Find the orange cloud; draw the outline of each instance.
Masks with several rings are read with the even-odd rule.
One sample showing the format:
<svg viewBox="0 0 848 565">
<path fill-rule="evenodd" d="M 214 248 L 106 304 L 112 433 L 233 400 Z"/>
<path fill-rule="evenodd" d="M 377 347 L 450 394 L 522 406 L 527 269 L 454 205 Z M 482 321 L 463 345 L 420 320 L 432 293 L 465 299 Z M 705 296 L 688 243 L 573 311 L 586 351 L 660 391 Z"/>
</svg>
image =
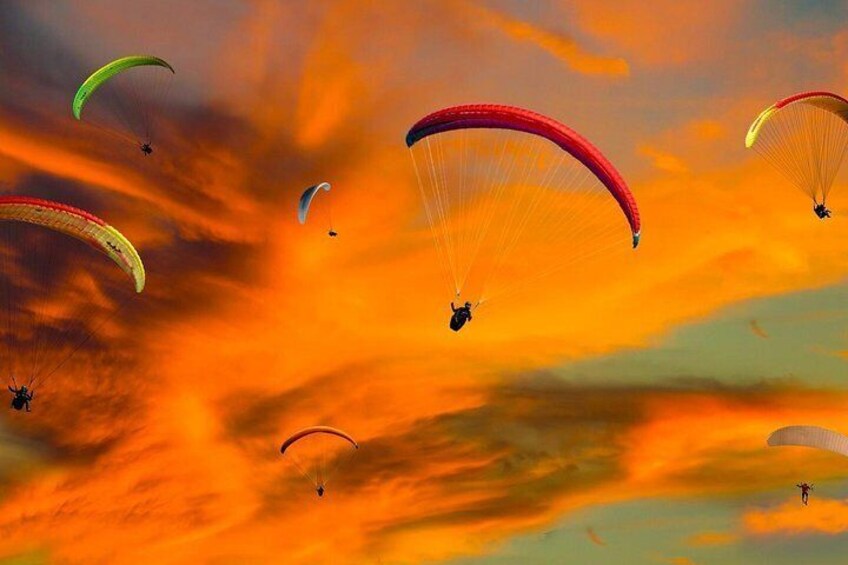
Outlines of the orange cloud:
<svg viewBox="0 0 848 565">
<path fill-rule="evenodd" d="M 689 537 L 687 541 L 688 544 L 695 547 L 716 546 L 733 544 L 739 539 L 739 535 L 728 532 L 702 532 Z"/>
<path fill-rule="evenodd" d="M 513 40 L 532 44 L 547 52 L 561 61 L 574 71 L 590 75 L 625 76 L 629 75 L 629 67 L 626 59 L 597 55 L 589 52 L 572 38 L 546 30 L 528 22 L 511 17 L 503 13 L 488 9 L 479 4 L 469 2 L 465 5 L 474 18 L 483 22 L 499 30 Z"/>
<path fill-rule="evenodd" d="M 690 171 L 689 167 L 678 157 L 670 153 L 658 149 L 649 145 L 644 144 L 639 146 L 638 151 L 641 155 L 651 158 L 654 167 L 659 170 L 672 173 L 685 173 Z"/>
<path fill-rule="evenodd" d="M 848 530 L 848 502 L 840 500 L 823 499 L 819 498 L 812 500 L 809 505 L 805 507 L 801 505 L 799 500 L 794 499 L 775 508 L 760 510 L 750 510 L 745 513 L 742 520 L 747 532 L 754 535 L 797 535 L 807 533 L 820 533 L 832 535 L 840 534 Z"/>
<path fill-rule="evenodd" d="M 102 145 L 73 142 L 8 119 L 0 129 L 0 173 L 14 182 L 39 174 L 71 192 L 74 182 L 95 186 L 147 245 L 150 259 L 150 291 L 125 322 L 132 343 L 76 358 L 39 401 L 36 419 L 13 422 L 17 432 L 41 439 L 47 463 L 12 488 L 0 506 L 0 550 L 48 545 L 52 559 L 79 562 L 259 562 L 284 556 L 293 563 L 439 559 L 485 552 L 512 535 L 539 530 L 574 510 L 645 497 L 748 492 L 785 483 L 802 461 L 825 477 L 842 475 L 842 464 L 831 456 L 766 449 L 766 434 L 787 421 L 808 421 L 848 430 L 842 393 L 759 388 L 736 390 L 697 380 L 680 389 L 596 388 L 528 377 L 564 361 L 650 344 L 675 327 L 739 300 L 820 286 L 843 279 L 848 269 L 848 226 L 835 220 L 824 228 L 789 188 L 783 191 L 761 165 L 738 156 L 722 142 L 732 138 L 731 118 L 682 117 L 680 127 L 661 135 L 640 131 L 635 146 L 656 162 L 660 173 L 630 178 L 645 218 L 643 245 L 540 281 L 500 310 L 484 311 L 461 336 L 446 330 L 448 306 L 438 294 L 439 275 L 401 134 L 422 103 L 405 99 L 411 90 L 475 92 L 422 75 L 373 72 L 373 36 L 397 36 L 380 57 L 431 55 L 425 38 L 435 22 L 386 2 L 380 31 L 354 1 L 296 13 L 274 1 L 247 10 L 217 52 L 222 84 L 232 78 L 242 91 L 175 115 L 173 159 L 150 171 L 134 161 L 109 160 Z M 580 8 L 592 21 L 587 29 L 611 40 L 642 64 L 676 66 L 697 58 L 706 32 L 733 17 L 710 5 L 687 42 L 677 6 L 660 6 L 655 15 L 626 5 L 619 11 L 593 3 Z M 278 444 L 293 429 L 317 423 L 336 425 L 354 433 L 363 448 L 322 500 L 279 458 Z M 577 72 L 621 77 L 629 67 L 623 59 L 594 55 L 573 39 L 473 4 L 469 10 L 507 38 L 546 50 Z M 317 226 L 295 224 L 294 203 L 304 181 L 332 172 L 340 238 L 330 241 Z M 317 32 L 297 37 L 305 53 L 286 51 L 273 30 L 283 22 Z M 704 147 L 733 159 L 731 167 L 704 167 Z M 360 124 L 383 120 L 392 136 L 371 135 Z M 710 532 L 691 537 L 693 545 L 730 541 Z M 524 254 L 544 256 L 560 250 L 544 243 Z"/>
<path fill-rule="evenodd" d="M 667 562 L 672 565 L 697 565 L 694 561 L 689 558 L 685 557 L 671 557 L 673 558 L 668 558 Z"/>
<path fill-rule="evenodd" d="M 694 137 L 702 141 L 712 141 L 726 138 L 728 135 L 727 129 L 723 123 L 714 119 L 702 119 L 691 122 L 688 126 Z"/>
<path fill-rule="evenodd" d="M 652 4 L 650 10 L 646 10 L 644 3 L 632 0 L 627 0 L 611 4 L 589 1 L 578 1 L 576 11 L 583 29 L 617 46 L 642 65 L 668 67 L 678 66 L 719 56 L 724 35 L 729 33 L 740 18 L 740 11 L 735 0 L 721 0 L 702 7 L 694 18 L 689 7 L 673 0 L 663 0 Z"/>
</svg>

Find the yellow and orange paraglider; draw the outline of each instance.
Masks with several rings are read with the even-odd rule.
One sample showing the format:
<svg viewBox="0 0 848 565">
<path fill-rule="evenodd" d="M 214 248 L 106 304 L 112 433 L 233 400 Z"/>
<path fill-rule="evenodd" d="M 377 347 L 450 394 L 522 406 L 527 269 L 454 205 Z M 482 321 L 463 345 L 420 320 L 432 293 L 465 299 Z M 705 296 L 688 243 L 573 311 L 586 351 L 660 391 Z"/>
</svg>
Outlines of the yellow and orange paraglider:
<svg viewBox="0 0 848 565">
<path fill-rule="evenodd" d="M 2 196 L 0 200 L 0 253 L 2 272 L 0 279 L 0 302 L 5 313 L 0 350 L 9 381 L 24 383 L 31 389 L 44 382 L 84 345 L 94 346 L 91 339 L 128 299 L 144 289 L 146 279 L 144 267 L 138 252 L 126 237 L 103 220 L 89 212 L 53 201 L 23 196 Z M 95 261 L 76 240 L 109 257 L 110 262 Z M 130 278 L 134 292 L 130 291 L 126 276 Z"/>
</svg>

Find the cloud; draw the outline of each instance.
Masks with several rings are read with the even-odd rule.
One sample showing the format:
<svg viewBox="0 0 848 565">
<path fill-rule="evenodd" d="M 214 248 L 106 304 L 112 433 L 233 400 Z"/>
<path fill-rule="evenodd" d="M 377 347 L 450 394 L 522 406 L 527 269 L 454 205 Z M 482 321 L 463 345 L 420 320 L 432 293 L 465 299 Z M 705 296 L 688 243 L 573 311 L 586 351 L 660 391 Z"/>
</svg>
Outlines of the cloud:
<svg viewBox="0 0 848 565">
<path fill-rule="evenodd" d="M 514 41 L 529 43 L 541 49 L 561 61 L 568 67 L 577 72 L 589 75 L 620 76 L 627 76 L 630 72 L 627 61 L 623 58 L 603 56 L 591 53 L 571 37 L 542 28 L 531 23 L 510 16 L 504 13 L 489 9 L 478 3 L 467 2 L 464 6 L 475 19 L 497 29 Z"/>
<path fill-rule="evenodd" d="M 633 80 L 615 82 L 620 110 L 645 120 L 604 112 L 584 112 L 589 130 L 615 124 L 612 154 L 618 151 L 645 218 L 644 246 L 544 281 L 503 308 L 476 316 L 473 331 L 458 336 L 446 330 L 448 305 L 436 291 L 439 277 L 402 139 L 405 125 L 439 102 L 504 91 L 474 67 L 483 59 L 509 78 L 521 102 L 577 107 L 583 76 L 623 77 L 636 65 L 696 69 L 710 34 L 736 17 L 710 5 L 689 38 L 678 6 L 660 6 L 656 13 L 580 5 L 578 14 L 592 21 L 566 34 L 475 4 L 440 3 L 441 10 L 418 10 L 388 2 L 364 10 L 359 2 L 220 4 L 199 19 L 177 6 L 165 12 L 127 5 L 132 17 L 107 2 L 90 4 L 67 25 L 68 10 L 2 4 L 0 60 L 9 77 L 1 94 L 0 173 L 12 190 L 70 201 L 96 211 L 137 243 L 149 272 L 149 286 L 98 340 L 54 376 L 30 418 L 9 420 L 1 462 L 9 488 L 0 506 L 0 552 L 45 545 L 59 561 L 264 562 L 284 554 L 291 563 L 350 561 L 381 553 L 387 560 L 416 561 L 490 552 L 512 536 L 546 528 L 574 511 L 644 497 L 739 496 L 784 484 L 801 457 L 825 477 L 841 477 L 840 464 L 824 457 L 765 449 L 766 434 L 789 419 L 845 428 L 845 393 L 774 386 L 726 387 L 701 374 L 651 386 L 592 386 L 590 380 L 563 384 L 544 368 L 626 347 L 646 347 L 660 335 L 737 300 L 827 284 L 845 277 L 848 236 L 839 221 L 829 225 L 827 239 L 790 192 L 770 189 L 776 180 L 727 145 L 754 92 L 730 104 L 718 94 L 703 104 L 651 84 L 651 105 L 664 111 L 661 127 L 631 109 Z M 169 106 L 162 151 L 148 161 L 114 146 L 98 132 L 61 119 L 78 78 L 107 52 L 125 52 L 135 34 L 182 58 L 178 99 Z M 316 422 L 336 425 L 353 433 L 363 447 L 321 501 L 279 455 L 280 441 L 294 430 Z M 326 177 L 333 183 L 342 237 L 330 243 L 316 227 L 296 225 L 293 205 L 304 186 Z M 541 49 L 573 71 L 569 96 L 520 87 L 536 77 L 513 48 Z M 629 170 L 635 147 L 657 166 L 645 174 Z M 628 58 L 594 53 L 586 31 Z M 469 32 L 469 17 L 506 48 Z M 76 300 L 99 295 L 83 284 L 72 289 Z M 75 266 L 58 261 L 49 266 L 62 278 Z M 720 539 L 707 531 L 689 539 L 695 545 Z"/>
<path fill-rule="evenodd" d="M 774 508 L 760 509 L 754 509 L 746 511 L 742 519 L 746 532 L 752 535 L 778 535 L 782 536 L 812 533 L 819 533 L 831 535 L 836 535 L 848 531 L 848 501 L 819 498 L 811 500 L 809 506 L 803 508 L 803 513 L 799 507 L 800 501 L 794 498 Z"/>
<path fill-rule="evenodd" d="M 640 154 L 651 159 L 654 167 L 659 170 L 672 173 L 686 173 L 690 171 L 689 167 L 677 156 L 667 152 L 658 149 L 649 145 L 642 145 L 637 149 Z"/>
<path fill-rule="evenodd" d="M 697 565 L 694 561 L 689 558 L 685 557 L 671 557 L 665 561 L 671 565 Z"/>
<path fill-rule="evenodd" d="M 653 4 L 650 10 L 644 10 L 644 4 L 637 1 L 628 0 L 610 5 L 589 1 L 577 2 L 576 11 L 582 29 L 622 49 L 640 65 L 665 67 L 683 65 L 706 59 L 719 58 L 724 51 L 723 44 L 730 44 L 726 39 L 735 28 L 744 13 L 732 0 L 723 0 L 712 3 L 694 17 L 688 7 L 672 0 L 663 0 Z M 685 26 L 679 25 L 681 21 L 688 22 Z"/>
<path fill-rule="evenodd" d="M 687 538 L 686 543 L 694 547 L 706 547 L 726 545 L 732 544 L 738 542 L 740 535 L 728 532 L 723 532 L 707 531 L 695 534 Z"/>
</svg>

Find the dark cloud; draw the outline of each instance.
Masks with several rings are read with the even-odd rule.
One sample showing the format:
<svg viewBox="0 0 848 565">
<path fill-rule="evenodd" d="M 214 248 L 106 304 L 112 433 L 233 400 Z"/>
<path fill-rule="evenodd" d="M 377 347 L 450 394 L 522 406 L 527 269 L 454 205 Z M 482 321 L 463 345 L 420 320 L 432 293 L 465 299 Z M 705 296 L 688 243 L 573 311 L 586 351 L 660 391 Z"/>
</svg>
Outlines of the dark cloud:
<svg viewBox="0 0 848 565">
<path fill-rule="evenodd" d="M 484 405 L 418 421 L 398 433 L 369 438 L 334 481 L 335 496 L 347 497 L 368 496 L 367 492 L 407 485 L 444 501 L 439 510 L 373 523 L 374 539 L 383 539 L 383 535 L 430 527 L 482 525 L 496 519 L 531 519 L 556 509 L 559 500 L 625 479 L 621 458 L 635 447 L 624 440 L 634 428 L 650 420 L 656 403 L 672 405 L 708 395 L 728 406 L 765 408 L 785 393 L 786 388 L 763 385 L 731 387 L 706 379 L 692 379 L 661 387 L 639 387 L 572 385 L 542 373 L 508 382 L 487 390 Z M 306 387 L 278 395 L 227 404 L 230 439 L 238 444 L 245 438 L 254 438 L 245 445 L 255 446 L 258 438 L 274 443 L 278 438 L 269 437 L 286 412 L 300 413 L 314 401 L 316 390 L 331 390 L 336 376 L 326 375 Z M 283 465 L 265 493 L 264 514 L 269 516 L 292 511 L 306 488 L 293 470 Z M 687 474 L 668 478 L 710 490 L 733 479 L 742 469 L 726 464 L 720 455 Z M 706 480 L 711 476 L 722 480 Z"/>
<path fill-rule="evenodd" d="M 281 428 L 298 431 L 292 427 L 297 425 L 287 421 L 292 415 L 313 412 L 319 418 L 319 414 L 323 413 L 328 399 L 335 399 L 345 394 L 346 383 L 355 382 L 365 382 L 373 372 L 379 361 L 344 366 L 333 371 L 311 376 L 308 385 L 271 395 L 263 395 L 257 391 L 242 387 L 235 388 L 232 395 L 227 397 L 219 407 L 223 419 L 228 441 L 241 442 L 247 440 L 264 439 Z M 281 444 L 284 438 L 278 438 Z"/>
</svg>

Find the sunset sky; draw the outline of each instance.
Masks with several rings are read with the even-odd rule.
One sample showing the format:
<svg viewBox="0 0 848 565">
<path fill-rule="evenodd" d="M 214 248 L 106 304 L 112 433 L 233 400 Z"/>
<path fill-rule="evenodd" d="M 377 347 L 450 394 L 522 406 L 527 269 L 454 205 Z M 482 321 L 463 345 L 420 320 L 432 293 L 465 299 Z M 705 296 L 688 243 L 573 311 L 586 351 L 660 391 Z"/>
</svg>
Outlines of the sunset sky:
<svg viewBox="0 0 848 565">
<path fill-rule="evenodd" d="M 180 2 L 95 0 L 40 2 L 6 0 L 0 7 L 0 189 L 82 207 L 109 221 L 135 244 L 147 268 L 146 290 L 114 319 L 101 346 L 83 349 L 38 391 L 31 413 L 6 411 L 0 423 L 0 563 L 570 564 L 840 564 L 848 549 L 848 460 L 832 453 L 765 446 L 768 433 L 787 424 L 810 424 L 848 432 L 848 189 L 844 170 L 829 198 L 833 219 L 818 221 L 807 198 L 743 143 L 752 118 L 778 99 L 806 89 L 848 93 L 848 5 L 838 1 L 354 0 Z M 485 102 L 526 107 L 563 122 L 596 144 L 628 180 L 644 222 L 641 246 L 570 277 L 553 273 L 524 294 L 481 309 L 461 333 L 448 330 L 449 311 L 404 135 L 416 119 L 445 106 Z M 71 117 L 71 101 L 78 86 L 95 68 L 129 53 L 165 58 L 177 71 L 158 119 L 160 143 L 150 159 Z M 280 443 L 297 430 L 318 424 L 343 428 L 362 446 L 319 499 L 309 483 L 279 454 Z M 340 237 L 329 240 L 320 221 L 298 225 L 295 206 L 304 187 L 332 181 L 333 218 Z M 816 483 L 809 507 L 801 506 L 795 483 Z"/>
</svg>

